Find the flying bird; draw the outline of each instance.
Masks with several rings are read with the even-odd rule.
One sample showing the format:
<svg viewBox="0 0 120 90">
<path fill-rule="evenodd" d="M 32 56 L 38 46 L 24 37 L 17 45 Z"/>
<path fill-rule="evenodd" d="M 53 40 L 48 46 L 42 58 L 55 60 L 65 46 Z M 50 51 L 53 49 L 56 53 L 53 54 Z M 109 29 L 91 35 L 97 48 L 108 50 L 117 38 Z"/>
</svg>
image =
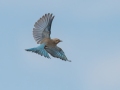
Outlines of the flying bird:
<svg viewBox="0 0 120 90">
<path fill-rule="evenodd" d="M 62 59 L 62 60 L 71 62 L 72 61 L 68 60 L 63 50 L 59 47 L 56 45 L 60 42 L 61 42 L 63 41 L 57 38 L 52 39 L 50 38 L 51 30 L 52 20 L 53 22 L 54 16 L 51 14 L 49 13 L 44 15 L 36 22 L 35 22 L 33 30 L 33 36 L 35 40 L 37 43 L 37 44 L 41 44 L 37 47 L 32 48 L 28 49 L 24 49 L 27 51 L 30 51 L 38 54 L 47 58 L 50 58 L 49 54 L 54 57 Z"/>
</svg>

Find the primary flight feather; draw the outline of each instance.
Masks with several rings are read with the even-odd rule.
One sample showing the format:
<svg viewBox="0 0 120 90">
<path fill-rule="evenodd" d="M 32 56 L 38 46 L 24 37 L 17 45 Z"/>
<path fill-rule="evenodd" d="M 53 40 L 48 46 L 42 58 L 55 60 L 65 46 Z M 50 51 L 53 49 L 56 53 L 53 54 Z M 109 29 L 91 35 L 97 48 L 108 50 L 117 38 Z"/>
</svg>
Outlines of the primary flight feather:
<svg viewBox="0 0 120 90">
<path fill-rule="evenodd" d="M 54 57 L 62 59 L 62 60 L 71 62 L 72 61 L 68 60 L 65 54 L 61 48 L 56 45 L 60 42 L 61 42 L 63 41 L 57 38 L 52 39 L 50 38 L 51 30 L 52 20 L 53 22 L 54 16 L 51 14 L 49 13 L 44 15 L 36 22 L 35 22 L 33 30 L 33 36 L 35 40 L 37 43 L 38 44 L 40 44 L 40 46 L 34 48 L 26 49 L 26 51 L 31 51 L 45 57 L 50 58 L 49 54 L 53 56 Z"/>
</svg>

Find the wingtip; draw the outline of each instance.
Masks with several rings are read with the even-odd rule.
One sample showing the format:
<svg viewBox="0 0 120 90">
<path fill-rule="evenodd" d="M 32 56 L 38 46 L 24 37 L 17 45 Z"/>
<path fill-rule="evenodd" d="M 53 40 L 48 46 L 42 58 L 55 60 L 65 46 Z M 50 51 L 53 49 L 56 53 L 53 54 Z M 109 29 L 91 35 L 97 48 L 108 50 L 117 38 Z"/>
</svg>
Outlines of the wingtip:
<svg viewBox="0 0 120 90">
<path fill-rule="evenodd" d="M 72 62 L 71 60 L 67 60 L 67 61 Z"/>
</svg>

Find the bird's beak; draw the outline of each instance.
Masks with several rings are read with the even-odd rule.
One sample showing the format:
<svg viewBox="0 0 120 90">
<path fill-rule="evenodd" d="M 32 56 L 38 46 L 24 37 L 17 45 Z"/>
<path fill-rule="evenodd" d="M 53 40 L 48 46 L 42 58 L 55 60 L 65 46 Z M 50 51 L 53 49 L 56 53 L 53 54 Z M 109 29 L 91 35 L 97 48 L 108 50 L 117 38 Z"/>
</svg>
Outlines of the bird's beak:
<svg viewBox="0 0 120 90">
<path fill-rule="evenodd" d="M 63 42 L 61 39 L 60 42 Z"/>
</svg>

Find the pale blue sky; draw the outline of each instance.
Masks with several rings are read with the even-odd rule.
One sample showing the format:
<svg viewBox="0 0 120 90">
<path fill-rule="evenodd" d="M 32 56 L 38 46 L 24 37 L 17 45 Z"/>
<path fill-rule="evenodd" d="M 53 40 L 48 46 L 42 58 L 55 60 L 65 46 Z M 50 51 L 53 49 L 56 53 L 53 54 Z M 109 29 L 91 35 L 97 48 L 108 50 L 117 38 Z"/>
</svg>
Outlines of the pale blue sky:
<svg viewBox="0 0 120 90">
<path fill-rule="evenodd" d="M 0 39 L 1 45 L 0 43 L 1 48 L 0 57 L 0 90 L 120 90 L 120 1 L 118 0 L 59 0 L 0 0 Z M 66 56 L 73 62 L 67 62 L 51 57 L 53 59 L 47 59 L 38 55 L 33 53 L 27 52 L 24 49 L 38 46 L 34 40 L 32 34 L 32 29 L 34 24 L 41 16 L 47 13 L 52 13 L 56 16 L 53 21 L 51 30 L 52 32 L 51 37 L 53 38 L 57 37 L 64 41 L 57 46 L 62 48 L 66 54 Z"/>
</svg>

